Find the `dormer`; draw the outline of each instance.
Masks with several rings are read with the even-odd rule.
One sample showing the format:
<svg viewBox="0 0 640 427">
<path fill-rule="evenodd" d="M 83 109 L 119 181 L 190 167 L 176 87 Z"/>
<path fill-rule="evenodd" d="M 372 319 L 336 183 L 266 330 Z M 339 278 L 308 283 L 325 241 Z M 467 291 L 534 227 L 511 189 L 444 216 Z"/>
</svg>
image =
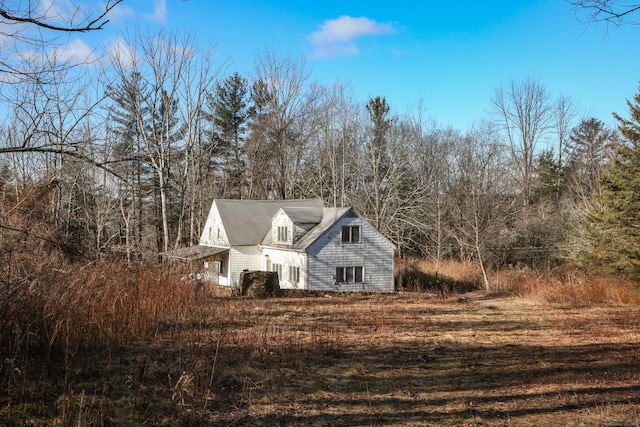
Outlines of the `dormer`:
<svg viewBox="0 0 640 427">
<path fill-rule="evenodd" d="M 306 233 L 320 222 L 322 218 L 323 208 L 284 207 L 279 209 L 272 219 L 271 224 L 271 241 L 267 238 L 264 243 L 271 244 L 277 246 L 291 246 Z"/>
</svg>

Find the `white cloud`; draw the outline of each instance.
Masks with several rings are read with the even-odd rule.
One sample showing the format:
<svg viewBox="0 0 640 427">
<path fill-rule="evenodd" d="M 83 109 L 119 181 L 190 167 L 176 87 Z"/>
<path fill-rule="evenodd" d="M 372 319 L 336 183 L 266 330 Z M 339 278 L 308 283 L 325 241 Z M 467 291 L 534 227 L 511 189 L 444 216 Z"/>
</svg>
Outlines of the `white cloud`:
<svg viewBox="0 0 640 427">
<path fill-rule="evenodd" d="M 39 8 L 38 13 L 46 20 L 50 20 L 54 22 L 65 22 L 73 19 L 73 4 L 68 0 L 60 0 L 56 1 L 52 0 L 44 0 L 38 3 Z"/>
<path fill-rule="evenodd" d="M 137 60 L 137 56 L 134 48 L 130 47 L 122 38 L 118 37 L 110 44 L 107 50 L 111 60 L 119 66 L 125 69 L 133 69 L 134 65 Z"/>
<path fill-rule="evenodd" d="M 320 26 L 320 30 L 313 33 L 308 38 L 314 46 L 314 51 L 311 56 L 317 58 L 324 58 L 334 56 L 348 56 L 360 54 L 359 48 L 355 42 L 358 38 L 365 36 L 389 34 L 394 31 L 392 24 L 380 23 L 365 17 L 356 18 L 348 16 L 343 16 L 333 20 L 328 20 Z"/>
<path fill-rule="evenodd" d="M 127 5 L 121 3 L 112 9 L 111 9 L 106 17 L 111 23 L 116 23 L 121 22 L 131 17 L 135 16 L 135 13 L 133 9 Z"/>
<path fill-rule="evenodd" d="M 55 48 L 55 56 L 63 61 L 69 61 L 73 63 L 84 64 L 92 63 L 96 61 L 97 57 L 93 49 L 82 40 L 78 38 L 75 38 L 68 43 L 63 47 Z"/>
<path fill-rule="evenodd" d="M 154 0 L 154 12 L 150 13 L 144 14 L 144 18 L 154 21 L 165 23 L 167 18 L 167 13 L 166 0 Z"/>
</svg>

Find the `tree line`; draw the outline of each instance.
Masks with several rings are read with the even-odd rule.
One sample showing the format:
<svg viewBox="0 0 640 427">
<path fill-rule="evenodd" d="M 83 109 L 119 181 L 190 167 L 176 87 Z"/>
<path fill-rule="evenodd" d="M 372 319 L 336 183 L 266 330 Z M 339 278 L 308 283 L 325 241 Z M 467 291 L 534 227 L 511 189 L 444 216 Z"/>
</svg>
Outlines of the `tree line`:
<svg viewBox="0 0 640 427">
<path fill-rule="evenodd" d="M 268 50 L 256 55 L 253 70 L 245 75 L 226 72 L 227 64 L 213 62 L 213 52 L 199 48 L 190 34 L 146 33 L 137 30 L 107 56 L 100 67 L 65 67 L 62 59 L 49 55 L 50 68 L 38 78 L 15 79 L 1 86 L 5 117 L 0 134 L 0 228 L 4 244 L 11 241 L 14 249 L 25 235 L 65 249 L 71 256 L 92 259 L 111 257 L 133 260 L 156 259 L 158 252 L 197 244 L 213 198 L 267 199 L 322 198 L 327 206 L 352 206 L 395 244 L 400 257 L 453 258 L 477 262 L 486 276 L 487 269 L 510 265 L 550 267 L 567 260 L 585 266 L 614 264 L 598 261 L 612 256 L 611 247 L 627 240 L 622 233 L 614 245 L 611 228 L 635 230 L 633 223 L 616 221 L 611 212 L 619 204 L 632 204 L 635 200 L 613 201 L 619 189 L 618 173 L 633 175 L 638 124 L 637 105 L 630 102 L 631 119 L 617 116 L 620 132 L 594 117 L 579 117 L 572 98 L 551 94 L 542 83 L 529 79 L 510 82 L 497 89 L 489 102 L 491 114 L 465 131 L 443 126 L 426 117 L 421 101 L 405 112 L 395 111 L 382 94 L 362 102 L 344 84 L 322 85 L 313 81 L 306 63 Z M 634 264 L 616 263 L 614 268 L 628 273 Z M 636 256 L 637 249 L 628 248 L 627 258 Z"/>
</svg>

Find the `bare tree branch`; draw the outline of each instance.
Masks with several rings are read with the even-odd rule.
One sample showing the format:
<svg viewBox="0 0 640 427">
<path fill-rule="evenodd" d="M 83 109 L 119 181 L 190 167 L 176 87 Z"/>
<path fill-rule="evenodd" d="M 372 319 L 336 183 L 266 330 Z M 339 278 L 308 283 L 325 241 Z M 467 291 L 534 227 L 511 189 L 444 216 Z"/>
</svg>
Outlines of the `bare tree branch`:
<svg viewBox="0 0 640 427">
<path fill-rule="evenodd" d="M 624 24 L 639 25 L 640 19 L 634 19 L 633 15 L 640 10 L 640 3 L 628 3 L 617 0 L 568 0 L 568 2 L 573 8 L 574 14 L 582 21 L 588 24 L 601 22 L 610 23 L 619 26 Z"/>
<path fill-rule="evenodd" d="M 57 25 L 48 21 L 58 16 L 47 16 L 46 12 L 36 12 L 40 2 L 29 2 L 29 7 L 24 10 L 20 9 L 19 3 L 12 8 L 5 6 L 5 1 L 0 8 L 0 16 L 5 19 L 8 23 L 18 23 L 34 25 L 39 27 L 61 32 L 86 32 L 100 30 L 110 21 L 105 16 L 114 8 L 124 0 L 108 0 L 101 12 L 96 16 L 92 16 L 86 12 L 82 11 L 79 6 L 76 6 L 76 11 L 68 21 L 66 25 Z M 74 24 L 73 19 L 77 14 L 83 12 L 84 18 L 80 23 Z"/>
</svg>

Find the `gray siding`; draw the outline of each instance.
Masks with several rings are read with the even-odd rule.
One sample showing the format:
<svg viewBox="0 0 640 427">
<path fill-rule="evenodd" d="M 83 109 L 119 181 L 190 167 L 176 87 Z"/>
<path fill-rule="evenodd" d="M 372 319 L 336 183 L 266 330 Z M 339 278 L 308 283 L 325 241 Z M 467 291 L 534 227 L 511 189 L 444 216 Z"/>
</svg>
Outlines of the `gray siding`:
<svg viewBox="0 0 640 427">
<path fill-rule="evenodd" d="M 359 216 L 344 216 L 308 248 L 308 270 L 307 285 L 309 290 L 344 291 L 388 292 L 394 292 L 394 251 L 392 245 L 376 230 Z M 347 284 L 343 283 L 336 284 L 335 276 L 337 267 L 350 267 L 353 266 L 363 266 L 364 283 Z M 343 243 L 341 235 L 342 226 L 359 225 L 361 229 L 361 243 Z"/>
</svg>

